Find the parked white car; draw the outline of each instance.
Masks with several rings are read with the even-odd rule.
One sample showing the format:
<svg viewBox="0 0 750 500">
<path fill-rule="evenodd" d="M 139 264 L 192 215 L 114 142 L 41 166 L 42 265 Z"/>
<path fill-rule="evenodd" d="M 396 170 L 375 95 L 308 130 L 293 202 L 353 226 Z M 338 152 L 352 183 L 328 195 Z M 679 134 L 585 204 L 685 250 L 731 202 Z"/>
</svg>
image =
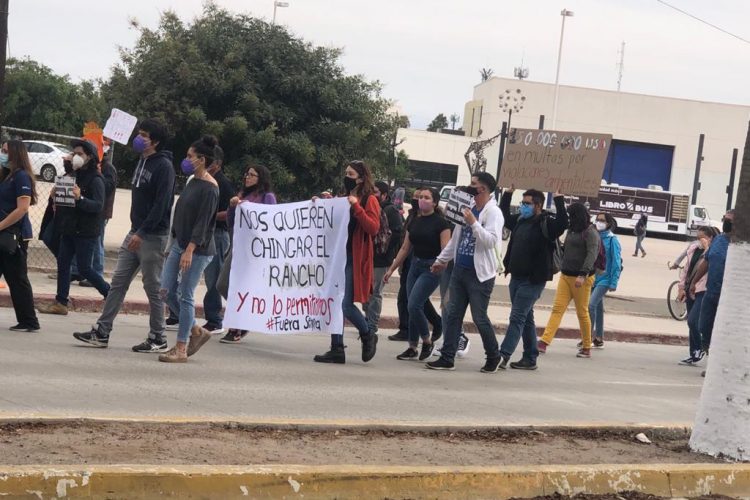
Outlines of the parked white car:
<svg viewBox="0 0 750 500">
<path fill-rule="evenodd" d="M 24 140 L 28 153 L 33 172 L 43 180 L 49 182 L 53 182 L 56 177 L 64 174 L 63 157 L 72 153 L 72 150 L 67 146 L 57 143 L 45 141 Z"/>
</svg>

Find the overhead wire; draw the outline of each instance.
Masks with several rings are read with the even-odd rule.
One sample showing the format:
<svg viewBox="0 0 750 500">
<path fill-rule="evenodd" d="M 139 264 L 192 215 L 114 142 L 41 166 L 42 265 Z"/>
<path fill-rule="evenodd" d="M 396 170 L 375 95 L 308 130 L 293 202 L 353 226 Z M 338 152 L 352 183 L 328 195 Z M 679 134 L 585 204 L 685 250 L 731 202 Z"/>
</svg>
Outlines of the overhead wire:
<svg viewBox="0 0 750 500">
<path fill-rule="evenodd" d="M 709 26 L 719 31 L 737 39 L 745 43 L 750 44 L 750 40 L 744 38 L 731 32 L 686 11 L 663 0 L 655 0 L 658 2 L 666 6 L 691 18 Z"/>
</svg>

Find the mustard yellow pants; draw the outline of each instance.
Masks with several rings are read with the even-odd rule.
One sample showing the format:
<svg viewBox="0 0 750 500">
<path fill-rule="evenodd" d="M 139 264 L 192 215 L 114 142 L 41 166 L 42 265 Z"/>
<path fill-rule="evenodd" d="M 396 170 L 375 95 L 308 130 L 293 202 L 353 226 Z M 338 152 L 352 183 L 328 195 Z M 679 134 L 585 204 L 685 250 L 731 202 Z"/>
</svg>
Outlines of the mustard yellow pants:
<svg viewBox="0 0 750 500">
<path fill-rule="evenodd" d="M 558 285 L 552 312 L 542 337 L 542 341 L 549 345 L 552 341 L 560 325 L 563 316 L 571 300 L 575 303 L 576 311 L 579 322 L 583 349 L 590 349 L 592 344 L 591 329 L 592 327 L 588 309 L 591 292 L 595 278 L 592 276 L 587 277 L 581 287 L 575 288 L 576 277 L 561 275 Z"/>
</svg>

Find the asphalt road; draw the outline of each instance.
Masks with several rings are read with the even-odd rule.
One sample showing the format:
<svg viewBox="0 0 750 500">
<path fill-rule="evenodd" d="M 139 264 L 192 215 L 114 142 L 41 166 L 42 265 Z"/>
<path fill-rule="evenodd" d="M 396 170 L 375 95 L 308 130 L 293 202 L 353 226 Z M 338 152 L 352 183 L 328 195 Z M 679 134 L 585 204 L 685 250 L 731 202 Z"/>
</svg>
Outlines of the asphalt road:
<svg viewBox="0 0 750 500">
<path fill-rule="evenodd" d="M 159 364 L 155 355 L 131 353 L 130 347 L 145 338 L 147 317 L 120 315 L 108 349 L 93 349 L 75 341 L 71 332 L 88 328 L 96 316 L 76 313 L 65 318 L 42 316 L 43 331 L 35 334 L 10 332 L 4 329 L 15 322 L 11 309 L 1 309 L 0 322 L 0 417 L 52 417 L 183 418 L 287 421 L 305 419 L 471 425 L 597 423 L 691 424 L 702 381 L 698 368 L 677 366 L 685 348 L 652 345 L 608 343 L 605 350 L 595 351 L 592 360 L 576 359 L 574 341 L 559 340 L 540 361 L 540 369 L 535 372 L 510 371 L 489 375 L 478 372 L 484 357 L 478 336 L 472 336 L 472 347 L 468 357 L 458 362 L 456 372 L 426 371 L 419 362 L 396 361 L 395 357 L 406 345 L 387 341 L 382 334 L 377 357 L 369 364 L 361 364 L 359 343 L 354 334 L 347 333 L 349 363 L 333 366 L 312 363 L 312 356 L 327 349 L 328 339 L 324 336 L 251 336 L 239 345 L 224 345 L 213 339 L 186 365 Z"/>
</svg>

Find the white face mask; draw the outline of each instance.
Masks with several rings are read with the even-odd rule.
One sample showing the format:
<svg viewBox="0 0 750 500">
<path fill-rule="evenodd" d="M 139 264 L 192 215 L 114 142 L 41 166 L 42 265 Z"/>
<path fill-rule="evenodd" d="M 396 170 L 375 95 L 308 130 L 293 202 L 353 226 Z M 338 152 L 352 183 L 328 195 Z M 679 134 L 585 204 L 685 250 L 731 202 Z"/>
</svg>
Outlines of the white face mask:
<svg viewBox="0 0 750 500">
<path fill-rule="evenodd" d="M 81 168 L 85 163 L 85 161 L 83 157 L 79 155 L 74 155 L 72 159 L 71 158 L 71 163 L 74 170 L 77 170 Z"/>
<path fill-rule="evenodd" d="M 596 227 L 598 231 L 602 232 L 606 230 L 607 228 L 607 226 L 606 222 L 596 221 Z"/>
</svg>

